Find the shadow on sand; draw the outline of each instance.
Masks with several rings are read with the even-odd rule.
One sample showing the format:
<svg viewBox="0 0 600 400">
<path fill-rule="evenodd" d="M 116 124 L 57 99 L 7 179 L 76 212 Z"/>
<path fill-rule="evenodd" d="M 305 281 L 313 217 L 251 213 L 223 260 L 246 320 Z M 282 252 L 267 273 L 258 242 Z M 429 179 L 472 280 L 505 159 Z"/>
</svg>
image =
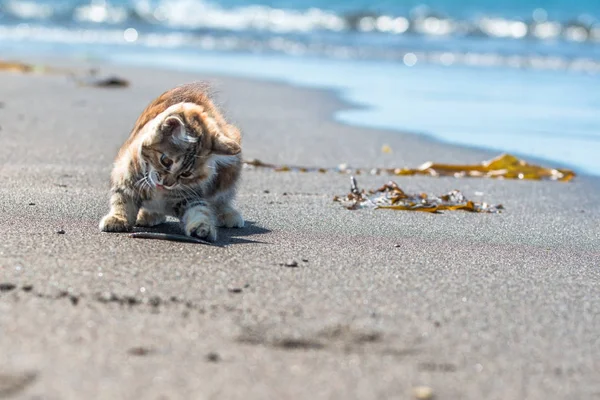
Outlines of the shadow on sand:
<svg viewBox="0 0 600 400">
<path fill-rule="evenodd" d="M 213 244 L 219 247 L 234 244 L 240 244 L 255 243 L 266 244 L 267 242 L 249 239 L 248 237 L 265 234 L 270 232 L 270 230 L 259 226 L 254 221 L 245 221 L 245 228 L 219 228 L 218 233 L 218 240 Z M 149 232 L 184 235 L 184 233 L 180 223 L 174 220 L 170 220 L 154 227 L 135 227 L 133 232 Z"/>
</svg>

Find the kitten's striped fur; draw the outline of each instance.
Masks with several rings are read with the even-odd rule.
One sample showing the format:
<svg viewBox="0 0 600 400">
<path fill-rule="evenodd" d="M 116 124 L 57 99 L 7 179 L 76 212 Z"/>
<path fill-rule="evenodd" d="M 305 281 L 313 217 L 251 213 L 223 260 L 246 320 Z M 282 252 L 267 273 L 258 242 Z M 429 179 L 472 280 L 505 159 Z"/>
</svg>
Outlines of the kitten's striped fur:
<svg viewBox="0 0 600 400">
<path fill-rule="evenodd" d="M 241 215 L 232 205 L 242 165 L 240 132 L 234 125 L 227 123 L 207 94 L 206 86 L 199 83 L 190 83 L 172 89 L 164 93 L 152 102 L 139 117 L 129 137 L 118 153 L 111 176 L 111 188 L 110 211 L 100 222 L 100 230 L 108 232 L 130 231 L 134 225 L 143 226 L 153 226 L 164 222 L 167 214 L 179 218 L 186 236 L 195 236 L 213 241 L 217 239 L 217 226 L 234 227 L 243 227 L 244 221 Z"/>
</svg>

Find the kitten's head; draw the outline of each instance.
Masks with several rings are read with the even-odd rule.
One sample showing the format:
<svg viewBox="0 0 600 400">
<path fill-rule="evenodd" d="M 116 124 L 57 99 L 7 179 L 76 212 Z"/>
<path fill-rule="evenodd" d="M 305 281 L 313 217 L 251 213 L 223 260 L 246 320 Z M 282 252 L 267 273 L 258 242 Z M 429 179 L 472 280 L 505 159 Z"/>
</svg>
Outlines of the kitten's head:
<svg viewBox="0 0 600 400">
<path fill-rule="evenodd" d="M 169 108 L 155 118 L 146 126 L 140 150 L 140 163 L 148 184 L 153 188 L 170 190 L 195 186 L 212 177 L 216 171 L 217 164 L 231 164 L 239 162 L 239 154 L 241 150 L 238 138 L 231 138 L 226 135 L 227 126 L 220 126 L 215 118 L 202 106 L 191 103 L 182 103 Z"/>
</svg>

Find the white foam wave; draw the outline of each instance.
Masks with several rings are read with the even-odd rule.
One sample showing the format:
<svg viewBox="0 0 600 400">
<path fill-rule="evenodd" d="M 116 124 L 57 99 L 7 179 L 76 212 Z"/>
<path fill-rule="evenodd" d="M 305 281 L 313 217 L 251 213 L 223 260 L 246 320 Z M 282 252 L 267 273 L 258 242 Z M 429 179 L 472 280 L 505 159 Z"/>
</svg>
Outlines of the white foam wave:
<svg viewBox="0 0 600 400">
<path fill-rule="evenodd" d="M 50 19 L 54 14 L 54 7 L 48 4 L 40 4 L 34 1 L 18 0 L 12 0 L 3 4 L 7 12 L 21 19 Z"/>
<path fill-rule="evenodd" d="M 521 39 L 526 38 L 545 40 L 560 38 L 577 42 L 592 40 L 600 42 L 600 26 L 584 20 L 567 23 L 546 20 L 547 12 L 542 9 L 535 9 L 529 21 L 512 19 L 483 17 L 473 20 L 456 20 L 427 10 L 419 9 L 407 16 L 376 15 L 370 14 L 341 15 L 315 8 L 303 11 L 272 8 L 265 6 L 249 6 L 226 8 L 207 0 L 162 0 L 158 2 L 151 0 L 136 0 L 134 11 L 145 19 L 160 23 L 173 28 L 200 29 L 211 29 L 235 31 L 256 30 L 278 33 L 293 32 L 328 31 L 341 32 L 345 31 L 378 32 L 393 34 L 402 34 L 409 33 L 431 36 L 469 35 L 474 34 L 497 38 Z"/>
<path fill-rule="evenodd" d="M 114 24 L 121 23 L 127 20 L 128 16 L 128 10 L 125 8 L 112 6 L 104 0 L 96 0 L 89 4 L 76 7 L 73 13 L 73 20 L 80 22 L 88 22 L 99 23 Z"/>
<path fill-rule="evenodd" d="M 542 41 L 561 39 L 567 41 L 600 43 L 600 24 L 588 18 L 567 22 L 552 21 L 547 19 L 548 13 L 542 9 L 536 9 L 528 20 L 484 17 L 471 20 L 458 20 L 420 8 L 406 16 L 380 15 L 369 13 L 342 15 L 316 8 L 303 10 L 281 9 L 256 5 L 227 8 L 209 0 L 132 0 L 128 7 L 114 5 L 108 0 L 92 0 L 87 4 L 81 5 L 70 11 L 73 21 L 78 22 L 113 25 L 131 22 L 162 26 L 176 30 L 207 30 L 232 32 L 249 31 L 271 32 L 275 34 L 288 33 L 308 33 L 318 31 L 341 32 L 383 33 L 391 35 L 454 36 L 473 36 L 512 39 L 536 39 Z M 57 15 L 64 16 L 65 11 L 46 3 L 29 0 L 8 0 L 1 4 L 7 14 L 19 19 L 53 20 Z"/>
<path fill-rule="evenodd" d="M 320 29 L 339 31 L 347 28 L 345 20 L 340 16 L 314 8 L 306 11 L 284 10 L 261 6 L 250 6 L 227 9 L 212 3 L 199 0 L 163 0 L 155 6 L 148 0 L 140 0 L 135 5 L 135 9 L 138 14 L 161 22 L 168 26 L 180 28 L 203 28 L 224 29 L 236 31 L 252 29 L 280 32 L 308 31 Z"/>
<path fill-rule="evenodd" d="M 123 29 L 81 29 L 74 31 L 69 29 L 28 24 L 22 24 L 11 27 L 0 25 L 0 43 L 12 42 L 17 43 L 27 41 L 33 42 L 65 44 L 139 46 L 156 48 L 189 49 L 250 52 L 255 53 L 280 53 L 296 56 L 309 55 L 348 59 L 375 59 L 395 61 L 410 67 L 420 64 L 435 64 L 445 66 L 464 65 L 476 67 L 498 67 L 541 70 L 567 70 L 600 75 L 600 60 L 581 57 L 570 58 L 558 56 L 544 56 L 536 54 L 524 55 L 507 55 L 495 53 L 445 51 L 424 51 L 405 49 L 376 48 L 365 46 L 334 45 L 321 43 L 304 43 L 282 37 L 272 37 L 259 40 L 245 37 L 234 34 L 217 36 L 206 34 L 195 34 L 187 32 L 143 33 L 131 27 Z"/>
</svg>

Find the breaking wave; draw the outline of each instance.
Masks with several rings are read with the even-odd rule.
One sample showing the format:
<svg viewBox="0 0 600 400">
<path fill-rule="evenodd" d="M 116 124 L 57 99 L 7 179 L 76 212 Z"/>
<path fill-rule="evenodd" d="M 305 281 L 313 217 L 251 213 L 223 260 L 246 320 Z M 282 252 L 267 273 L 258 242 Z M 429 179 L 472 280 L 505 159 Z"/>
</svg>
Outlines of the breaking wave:
<svg viewBox="0 0 600 400">
<path fill-rule="evenodd" d="M 529 19 L 513 19 L 485 16 L 470 19 L 453 18 L 425 7 L 417 7 L 402 15 L 382 15 L 369 12 L 343 12 L 314 8 L 293 10 L 269 7 L 264 5 L 249 5 L 227 8 L 204 0 L 151 0 L 72 2 L 75 0 L 55 0 L 48 2 L 29 0 L 6 0 L 0 3 L 0 39 L 67 43 L 136 44 L 145 46 L 180 47 L 215 50 L 231 50 L 253 52 L 273 52 L 297 55 L 321 55 L 343 58 L 398 60 L 409 66 L 422 62 L 449 65 L 503 66 L 516 68 L 563 69 L 600 73 L 600 23 L 590 16 L 583 16 L 567 21 L 550 20 L 544 9 L 532 10 Z"/>
<path fill-rule="evenodd" d="M 559 40 L 600 43 L 600 23 L 590 16 L 584 15 L 569 21 L 551 21 L 544 9 L 533 9 L 529 19 L 509 19 L 487 16 L 483 16 L 470 20 L 455 19 L 424 7 L 417 7 L 405 15 L 380 15 L 370 12 L 357 12 L 341 14 L 316 8 L 303 10 L 279 9 L 261 5 L 251 5 L 227 8 L 202 0 L 136 0 L 122 6 L 106 1 L 94 1 L 84 4 L 74 5 L 64 2 L 47 3 L 31 0 L 6 0 L 0 4 L 0 22 L 14 22 L 49 21 L 64 22 L 69 20 L 74 23 L 111 25 L 132 23 L 184 30 L 267 31 L 276 33 L 289 32 L 312 32 L 316 31 L 374 33 L 394 35 L 408 34 L 430 36 L 471 36 L 497 38 L 548 40 Z"/>
</svg>

